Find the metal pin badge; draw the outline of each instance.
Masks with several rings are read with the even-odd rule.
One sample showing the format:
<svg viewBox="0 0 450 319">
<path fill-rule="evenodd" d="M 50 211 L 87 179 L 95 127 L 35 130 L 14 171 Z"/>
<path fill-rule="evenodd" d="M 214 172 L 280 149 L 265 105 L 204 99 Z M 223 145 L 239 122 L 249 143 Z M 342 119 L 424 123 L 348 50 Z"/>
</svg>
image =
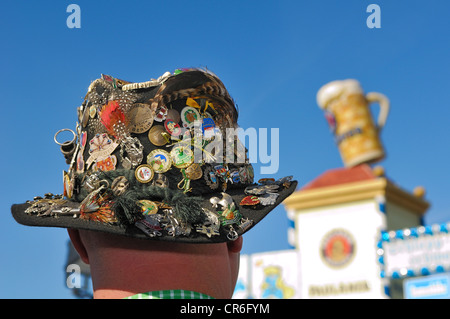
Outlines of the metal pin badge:
<svg viewBox="0 0 450 319">
<path fill-rule="evenodd" d="M 173 147 L 170 153 L 173 163 L 174 166 L 178 168 L 186 168 L 193 163 L 194 159 L 194 154 L 192 150 L 191 150 L 189 146 L 179 145 Z"/>
<path fill-rule="evenodd" d="M 121 146 L 120 153 L 122 166 L 126 169 L 130 169 L 134 168 L 139 165 L 142 161 L 143 157 L 143 151 L 144 147 L 143 146 L 137 137 L 127 136 L 121 140 Z"/>
<path fill-rule="evenodd" d="M 164 126 L 166 130 L 172 137 L 177 138 L 182 134 L 182 130 L 178 123 L 173 120 L 169 118 L 167 118 L 164 123 Z"/>
<path fill-rule="evenodd" d="M 241 206 L 254 206 L 260 203 L 260 201 L 258 197 L 253 195 L 250 195 L 243 198 L 240 203 Z"/>
<path fill-rule="evenodd" d="M 199 121 L 200 119 L 200 115 L 198 111 L 194 108 L 189 106 L 187 106 L 183 108 L 181 112 L 181 119 L 185 128 L 193 126 L 195 121 Z"/>
<path fill-rule="evenodd" d="M 138 166 L 135 171 L 135 176 L 138 181 L 142 183 L 148 183 L 152 180 L 154 176 L 154 172 L 151 166 L 150 166 L 146 164 L 141 164 L 143 165 Z"/>
<path fill-rule="evenodd" d="M 142 212 L 143 215 L 152 215 L 157 213 L 159 208 L 158 209 L 158 205 L 154 202 L 149 200 L 139 200 L 138 203 L 140 205 Z"/>
<path fill-rule="evenodd" d="M 168 143 L 167 139 L 162 135 L 166 132 L 164 127 L 160 125 L 155 125 L 149 130 L 148 135 L 150 142 L 156 146 L 162 146 Z"/>
<path fill-rule="evenodd" d="M 77 137 L 75 132 L 73 130 L 65 128 L 58 131 L 54 136 L 54 140 L 56 144 L 60 145 L 60 149 L 66 160 L 66 164 L 70 164 L 73 155 L 76 149 L 76 141 Z M 73 134 L 73 138 L 70 140 L 63 142 L 62 143 L 57 140 L 58 135 L 63 132 L 65 132 L 66 131 L 70 132 Z"/>
<path fill-rule="evenodd" d="M 227 238 L 231 241 L 235 241 L 239 236 L 238 234 L 232 226 L 230 226 L 229 231 L 227 235 Z"/>
<path fill-rule="evenodd" d="M 154 118 L 153 113 L 150 107 L 150 105 L 141 103 L 136 103 L 130 111 L 129 111 L 127 115 L 130 122 L 130 131 L 133 133 L 143 133 L 149 130 L 153 123 Z"/>
<path fill-rule="evenodd" d="M 155 173 L 164 173 L 168 171 L 171 167 L 172 163 L 172 160 L 170 155 L 167 151 L 160 149 L 156 149 L 149 153 L 147 157 L 147 164 L 149 164 L 153 169 Z"/>
<path fill-rule="evenodd" d="M 203 174 L 202 170 L 199 164 L 195 163 L 193 163 L 185 169 L 186 177 L 192 180 L 196 180 L 201 178 Z"/>
<path fill-rule="evenodd" d="M 129 181 L 123 176 L 118 176 L 118 177 L 114 179 L 111 185 L 111 187 L 112 191 L 115 196 L 119 196 L 125 193 L 129 186 Z"/>
</svg>

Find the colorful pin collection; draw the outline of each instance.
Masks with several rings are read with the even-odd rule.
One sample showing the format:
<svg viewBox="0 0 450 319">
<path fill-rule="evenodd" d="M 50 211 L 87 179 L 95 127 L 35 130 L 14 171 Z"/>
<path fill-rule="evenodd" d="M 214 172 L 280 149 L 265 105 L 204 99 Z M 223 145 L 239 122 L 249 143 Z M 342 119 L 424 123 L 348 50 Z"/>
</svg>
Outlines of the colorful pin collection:
<svg viewBox="0 0 450 319">
<path fill-rule="evenodd" d="M 150 237 L 157 237 L 166 234 L 173 236 L 188 236 L 193 233 L 199 233 L 209 237 L 220 235 L 221 226 L 226 230 L 228 239 L 233 240 L 237 238 L 237 231 L 249 228 L 253 222 L 243 217 L 238 207 L 254 207 L 274 205 L 282 187 L 289 187 L 291 176 L 277 181 L 268 179 L 260 180 L 260 185 L 253 184 L 254 172 L 247 160 L 242 164 L 206 163 L 204 158 L 215 158 L 213 153 L 198 161 L 195 157 L 196 149 L 206 153 L 205 148 L 225 124 L 215 122 L 215 116 L 220 105 L 206 98 L 193 96 L 184 99 L 185 105 L 176 108 L 169 104 L 156 107 L 152 100 L 142 101 L 137 91 L 163 84 L 171 75 L 166 73 L 158 79 L 140 83 L 131 83 L 105 75 L 91 83 L 84 102 L 78 109 L 78 120 L 76 132 L 66 129 L 59 131 L 54 138 L 62 131 L 72 131 L 74 139 L 64 143 L 57 142 L 70 165 L 68 172 L 63 173 L 64 193 L 35 199 L 25 212 L 42 216 L 69 215 L 87 220 L 109 224 L 123 223 L 123 218 L 114 210 L 125 202 L 124 198 L 131 193 L 154 187 L 178 191 L 188 195 L 198 187 L 200 193 L 222 191 L 222 198 L 214 196 L 210 198 L 211 207 L 202 207 L 203 222 L 192 222 L 181 218 L 176 205 L 163 200 L 137 199 L 132 204 L 133 215 L 126 214 L 126 222 L 134 225 Z M 234 185 L 241 185 L 247 196 L 237 205 L 226 190 Z M 200 131 L 196 129 L 197 122 L 201 124 Z M 185 72 L 178 69 L 175 74 Z"/>
</svg>

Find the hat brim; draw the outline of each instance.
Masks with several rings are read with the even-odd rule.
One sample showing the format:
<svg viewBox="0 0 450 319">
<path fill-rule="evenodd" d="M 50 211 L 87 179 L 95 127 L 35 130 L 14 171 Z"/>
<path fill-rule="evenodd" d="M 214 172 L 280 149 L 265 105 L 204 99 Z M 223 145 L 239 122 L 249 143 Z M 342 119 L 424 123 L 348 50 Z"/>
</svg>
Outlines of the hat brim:
<svg viewBox="0 0 450 319">
<path fill-rule="evenodd" d="M 228 233 L 224 227 L 220 227 L 220 234 L 209 237 L 203 234 L 194 231 L 188 236 L 172 236 L 165 233 L 162 236 L 150 237 L 133 225 L 128 226 L 118 225 L 111 225 L 99 222 L 87 220 L 66 215 L 54 216 L 39 216 L 27 213 L 24 211 L 31 205 L 27 203 L 12 205 L 11 210 L 14 219 L 19 223 L 27 226 L 50 227 L 55 227 L 96 231 L 142 239 L 191 243 L 216 243 L 230 241 L 227 237 Z M 238 207 L 239 211 L 244 218 L 253 221 L 251 225 L 244 229 L 235 226 L 236 233 L 240 236 L 247 232 L 262 220 L 268 214 L 296 190 L 297 181 L 292 181 L 288 188 L 284 188 L 278 192 L 279 195 L 276 200 L 275 204 L 264 206 L 260 204 L 256 206 L 244 206 L 238 205 L 245 196 L 243 189 L 232 189 L 226 191 L 231 196 Z M 214 196 L 220 197 L 220 193 L 210 193 L 202 202 L 202 207 L 210 209 L 212 206 L 209 199 Z"/>
</svg>

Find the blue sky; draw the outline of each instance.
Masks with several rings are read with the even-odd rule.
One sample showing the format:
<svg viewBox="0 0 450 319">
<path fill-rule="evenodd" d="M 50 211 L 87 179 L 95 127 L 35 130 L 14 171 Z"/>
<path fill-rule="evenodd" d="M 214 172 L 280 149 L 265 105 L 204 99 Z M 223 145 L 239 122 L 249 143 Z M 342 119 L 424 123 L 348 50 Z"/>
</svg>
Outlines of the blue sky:
<svg viewBox="0 0 450 319">
<path fill-rule="evenodd" d="M 0 265 L 0 298 L 71 298 L 71 292 L 65 285 L 64 263 L 67 255 L 67 235 L 64 229 L 30 228 L 16 224 L 10 215 L 10 206 L 48 192 L 62 193 L 62 171 L 68 169 L 53 137 L 58 129 L 75 127 L 76 109 L 81 103 L 90 83 L 103 73 L 134 82 L 144 81 L 180 67 L 208 67 L 222 79 L 239 106 L 239 125 L 244 128 L 280 128 L 280 167 L 276 177 L 293 175 L 302 186 L 327 170 L 344 166 L 323 115 L 316 102 L 317 89 L 329 81 L 350 78 L 359 79 L 365 91 L 381 92 L 391 100 L 391 111 L 381 136 L 388 156 L 381 164 L 390 178 L 407 190 L 423 184 L 431 206 L 425 218 L 427 224 L 450 221 L 449 171 L 450 65 L 449 19 L 450 3 L 446 1 L 319 0 L 313 1 L 91 1 L 18 1 L 3 1 L 0 17 L 1 52 L 0 103 L 3 119 L 1 130 L 3 149 L 0 161 L 4 176 L 0 185 L 1 206 L 0 235 L 2 258 Z M 244 253 L 249 253 L 288 249 L 286 212 L 281 205 L 244 237 Z M 379 4 L 381 11 L 381 29 L 371 29 L 366 26 L 367 6 L 372 3 Z M 68 29 L 66 7 L 73 2 L 81 7 L 81 29 Z M 256 164 L 257 179 L 264 176 L 258 174 L 260 165 Z"/>
</svg>

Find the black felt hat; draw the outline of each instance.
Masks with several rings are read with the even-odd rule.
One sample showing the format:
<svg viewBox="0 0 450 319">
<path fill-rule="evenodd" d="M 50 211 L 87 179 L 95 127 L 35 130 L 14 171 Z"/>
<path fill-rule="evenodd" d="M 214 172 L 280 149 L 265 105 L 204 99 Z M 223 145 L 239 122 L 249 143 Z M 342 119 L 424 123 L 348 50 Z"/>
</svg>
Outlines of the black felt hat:
<svg viewBox="0 0 450 319">
<path fill-rule="evenodd" d="M 12 213 L 16 221 L 24 225 L 94 230 L 146 239 L 199 243 L 222 242 L 235 239 L 249 230 L 295 190 L 297 183 L 291 176 L 280 178 L 266 178 L 255 183 L 253 169 L 248 160 L 246 152 L 236 135 L 238 113 L 233 100 L 218 77 L 209 71 L 201 69 L 178 69 L 173 74 L 168 72 L 157 79 L 139 83 L 132 83 L 104 75 L 92 82 L 82 104 L 78 109 L 78 121 L 75 130 L 63 129 L 54 136 L 69 166 L 63 177 L 64 193 L 60 195 L 47 193 L 25 203 L 12 205 Z M 73 140 L 60 142 L 58 138 L 61 131 L 73 132 Z"/>
</svg>

